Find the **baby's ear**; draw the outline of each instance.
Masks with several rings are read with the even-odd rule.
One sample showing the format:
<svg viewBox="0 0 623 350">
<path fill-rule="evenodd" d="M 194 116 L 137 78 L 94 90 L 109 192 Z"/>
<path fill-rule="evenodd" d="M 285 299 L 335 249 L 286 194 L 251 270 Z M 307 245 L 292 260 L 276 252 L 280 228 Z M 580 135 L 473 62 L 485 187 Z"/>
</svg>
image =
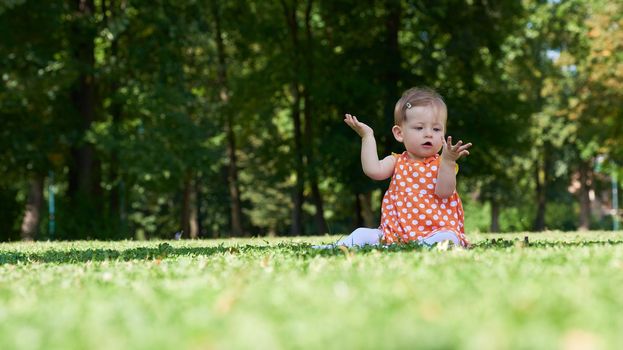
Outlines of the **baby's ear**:
<svg viewBox="0 0 623 350">
<path fill-rule="evenodd" d="M 394 125 L 392 128 L 392 132 L 394 136 L 397 141 L 402 143 L 404 139 L 403 136 L 401 127 L 397 125 Z"/>
</svg>

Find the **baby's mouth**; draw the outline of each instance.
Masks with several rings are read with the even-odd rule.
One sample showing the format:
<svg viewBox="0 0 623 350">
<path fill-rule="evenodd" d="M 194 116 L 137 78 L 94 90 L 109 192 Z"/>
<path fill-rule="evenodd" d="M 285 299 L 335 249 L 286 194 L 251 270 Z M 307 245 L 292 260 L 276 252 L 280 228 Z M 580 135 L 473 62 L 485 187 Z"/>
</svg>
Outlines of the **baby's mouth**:
<svg viewBox="0 0 623 350">
<path fill-rule="evenodd" d="M 426 142 L 421 145 L 425 146 L 432 146 L 432 143 L 430 142 Z"/>
</svg>

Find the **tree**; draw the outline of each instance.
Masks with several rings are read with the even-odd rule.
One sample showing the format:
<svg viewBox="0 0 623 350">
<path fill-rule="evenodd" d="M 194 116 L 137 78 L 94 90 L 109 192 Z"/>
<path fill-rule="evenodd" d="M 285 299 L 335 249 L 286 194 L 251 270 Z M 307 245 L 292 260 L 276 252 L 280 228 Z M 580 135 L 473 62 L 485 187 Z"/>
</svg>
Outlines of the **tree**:
<svg viewBox="0 0 623 350">
<path fill-rule="evenodd" d="M 15 205 L 23 205 L 20 229 L 22 238 L 29 240 L 38 238 L 40 223 L 43 217 L 43 190 L 45 177 L 55 166 L 51 159 L 59 159 L 58 155 L 66 149 L 67 123 L 54 117 L 66 112 L 64 100 L 68 96 L 65 92 L 72 78 L 70 73 L 61 68 L 67 64 L 67 58 L 63 54 L 64 47 L 62 25 L 62 15 L 66 10 L 65 5 L 60 3 L 14 2 L 0 4 L 0 34 L 4 38 L 0 44 L 0 51 L 3 83 L 0 87 L 0 108 L 3 122 L 2 141 L 0 156 L 5 172 L 0 185 L 8 191 L 25 192 L 26 203 L 17 203 L 14 196 Z M 44 38 L 40 33 L 48 33 Z"/>
<path fill-rule="evenodd" d="M 225 115 L 224 127 L 227 140 L 228 172 L 228 185 L 230 194 L 231 210 L 231 233 L 234 237 L 243 235 L 242 220 L 242 213 L 238 175 L 237 148 L 236 137 L 233 124 L 233 117 L 230 110 L 223 108 L 222 110 Z M 212 1 L 211 4 L 212 15 L 214 20 L 214 30 L 218 61 L 218 70 L 217 83 L 220 88 L 219 96 L 221 100 L 221 104 L 225 105 L 229 103 L 229 89 L 228 84 L 226 54 L 221 23 L 222 19 L 220 12 L 218 1 Z"/>
</svg>

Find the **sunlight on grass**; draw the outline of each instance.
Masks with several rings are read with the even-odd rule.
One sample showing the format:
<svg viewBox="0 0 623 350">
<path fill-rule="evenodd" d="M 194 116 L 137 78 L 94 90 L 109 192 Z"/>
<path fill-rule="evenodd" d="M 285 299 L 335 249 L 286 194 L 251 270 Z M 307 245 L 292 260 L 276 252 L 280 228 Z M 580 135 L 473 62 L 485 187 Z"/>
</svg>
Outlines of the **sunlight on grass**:
<svg viewBox="0 0 623 350">
<path fill-rule="evenodd" d="M 568 232 L 472 235 L 474 250 L 451 249 L 443 251 L 412 246 L 318 251 L 311 249 L 309 243 L 332 242 L 338 237 L 257 238 L 213 241 L 81 242 L 0 243 L 0 349 L 88 348 L 93 349 L 233 348 L 462 348 L 466 349 L 547 348 L 573 349 L 578 343 L 590 348 L 614 348 L 623 342 L 621 312 L 623 308 L 623 232 Z"/>
</svg>

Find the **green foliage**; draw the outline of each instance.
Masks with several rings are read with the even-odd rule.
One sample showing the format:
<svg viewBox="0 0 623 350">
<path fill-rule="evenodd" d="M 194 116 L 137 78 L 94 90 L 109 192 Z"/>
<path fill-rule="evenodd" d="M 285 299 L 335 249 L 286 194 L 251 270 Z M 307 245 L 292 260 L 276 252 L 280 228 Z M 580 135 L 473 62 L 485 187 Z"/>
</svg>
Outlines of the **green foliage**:
<svg viewBox="0 0 623 350">
<path fill-rule="evenodd" d="M 332 233 L 349 232 L 358 221 L 354 203 L 358 194 L 381 193 L 387 183 L 370 181 L 360 170 L 358 138 L 342 122 L 343 113 L 354 113 L 374 128 L 381 156 L 402 150 L 391 135 L 392 109 L 402 90 L 415 85 L 430 85 L 444 96 L 449 107 L 448 134 L 474 143 L 473 153 L 461 164 L 460 195 L 469 197 L 468 230 L 487 231 L 491 201 L 500 205 L 502 231 L 531 229 L 535 214 L 546 214 L 546 228 L 574 229 L 577 225 L 578 199 L 569 193 L 581 167 L 601 154 L 612 169 L 623 163 L 621 109 L 621 5 L 602 0 L 496 2 L 476 1 L 380 1 L 373 4 L 349 0 L 285 1 L 100 1 L 90 11 L 82 12 L 70 2 L 0 1 L 0 132 L 0 177 L 3 240 L 16 238 L 25 205 L 29 179 L 53 172 L 57 180 L 58 239 L 115 239 L 169 237 L 183 228 L 189 209 L 184 196 L 191 184 L 200 237 L 228 237 L 232 232 L 229 146 L 234 149 L 245 233 L 282 235 L 290 231 L 293 210 L 292 195 L 299 175 L 304 179 L 303 231 L 317 233 L 313 187 L 317 184 L 324 204 L 324 216 Z M 300 140 L 294 125 L 292 112 L 299 107 L 302 120 Z M 48 238 L 44 208 L 38 238 Z M 539 191 L 551 206 L 544 210 L 535 203 Z M 595 179 L 590 184 L 595 191 L 609 179 Z M 81 94 L 86 83 L 93 85 L 93 95 Z M 302 157 L 303 169 L 297 169 L 297 158 Z M 92 151 L 89 162 L 79 157 Z M 300 96 L 299 106 L 294 106 L 296 91 Z"/>
</svg>

